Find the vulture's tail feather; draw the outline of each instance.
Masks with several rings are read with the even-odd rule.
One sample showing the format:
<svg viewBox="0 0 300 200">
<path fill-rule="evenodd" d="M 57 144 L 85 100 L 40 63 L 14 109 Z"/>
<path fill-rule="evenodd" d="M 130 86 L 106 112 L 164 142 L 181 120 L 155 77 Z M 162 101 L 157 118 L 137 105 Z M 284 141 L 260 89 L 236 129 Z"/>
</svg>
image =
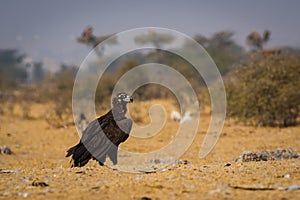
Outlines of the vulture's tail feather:
<svg viewBox="0 0 300 200">
<path fill-rule="evenodd" d="M 67 152 L 66 158 L 72 155 L 72 161 L 71 159 L 72 164 L 71 167 L 81 167 L 88 163 L 88 162 L 92 157 L 88 150 L 85 147 L 81 142 L 75 146 L 70 148 Z"/>
</svg>

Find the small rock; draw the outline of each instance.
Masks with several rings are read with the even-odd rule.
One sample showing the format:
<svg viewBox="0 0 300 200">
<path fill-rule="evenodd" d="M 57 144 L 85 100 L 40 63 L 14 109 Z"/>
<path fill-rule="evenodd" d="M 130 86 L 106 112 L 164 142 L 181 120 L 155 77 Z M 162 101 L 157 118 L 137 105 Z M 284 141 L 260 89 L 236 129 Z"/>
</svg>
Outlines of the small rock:
<svg viewBox="0 0 300 200">
<path fill-rule="evenodd" d="M 137 175 L 133 178 L 136 180 L 141 180 L 143 178 L 141 176 Z"/>
<path fill-rule="evenodd" d="M 100 188 L 100 186 L 95 186 L 90 189 L 94 190 L 99 190 Z"/>
<path fill-rule="evenodd" d="M 22 178 L 22 181 L 25 182 L 30 182 L 30 179 L 28 178 Z"/>
<path fill-rule="evenodd" d="M 33 181 L 32 184 L 32 186 L 39 187 L 45 187 L 50 186 L 46 183 L 41 181 Z"/>
<path fill-rule="evenodd" d="M 300 189 L 300 185 L 294 184 L 295 185 L 291 185 L 285 188 L 285 190 L 299 190 Z"/>
<path fill-rule="evenodd" d="M 164 172 L 168 170 L 167 168 L 164 168 L 160 171 Z"/>
<path fill-rule="evenodd" d="M 52 193 L 52 190 L 48 189 L 47 189 L 43 192 L 46 193 Z"/>
<path fill-rule="evenodd" d="M 160 159 L 156 159 L 155 158 L 154 163 L 157 164 L 161 163 Z"/>
<path fill-rule="evenodd" d="M 298 158 L 299 156 L 300 155 L 296 154 L 294 150 L 290 148 L 285 149 L 279 148 L 275 150 L 256 151 L 246 151 L 242 152 L 242 154 L 239 158 L 235 160 L 237 162 L 242 161 L 240 162 L 261 161 L 278 160 L 282 160 Z"/>
<path fill-rule="evenodd" d="M 29 192 L 18 192 L 18 196 L 21 196 L 25 198 L 29 196 Z"/>
<path fill-rule="evenodd" d="M 13 153 L 11 149 L 5 145 L 4 145 L 0 147 L 0 154 L 3 154 L 12 155 Z"/>
<path fill-rule="evenodd" d="M 141 198 L 141 200 L 152 200 L 152 198 L 144 196 L 144 197 Z"/>
<path fill-rule="evenodd" d="M 179 164 L 188 165 L 186 164 L 191 164 L 191 162 L 187 160 L 178 160 L 177 163 Z"/>
<path fill-rule="evenodd" d="M 288 173 L 284 175 L 284 178 L 290 178 L 290 173 L 289 175 Z"/>
<path fill-rule="evenodd" d="M 227 165 L 226 163 L 224 167 L 228 167 L 231 166 L 231 163 L 227 163 Z"/>
<path fill-rule="evenodd" d="M 15 170 L 10 170 L 0 169 L 0 173 L 17 173 L 17 171 Z"/>
<path fill-rule="evenodd" d="M 6 191 L 6 192 L 3 193 L 3 196 L 10 196 L 11 194 L 11 193 Z"/>
</svg>

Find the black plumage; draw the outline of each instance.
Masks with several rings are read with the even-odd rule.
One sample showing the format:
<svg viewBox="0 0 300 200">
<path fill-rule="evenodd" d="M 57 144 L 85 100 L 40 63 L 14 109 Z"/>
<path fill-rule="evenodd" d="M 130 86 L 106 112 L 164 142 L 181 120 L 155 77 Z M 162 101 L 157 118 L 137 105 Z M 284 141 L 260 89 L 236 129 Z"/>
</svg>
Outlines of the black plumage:
<svg viewBox="0 0 300 200">
<path fill-rule="evenodd" d="M 105 161 L 107 156 L 110 158 L 114 165 L 118 162 L 117 158 L 118 148 L 119 144 L 125 141 L 129 136 L 132 126 L 132 120 L 125 117 L 127 110 L 126 105 L 133 101 L 132 97 L 127 95 L 127 94 L 123 92 L 118 94 L 113 100 L 112 104 L 113 106 L 111 110 L 107 113 L 91 122 L 83 132 L 82 137 L 79 143 L 73 147 L 68 150 L 66 157 L 72 156 L 72 167 L 81 167 L 88 163 L 89 159 L 94 159 L 98 161 L 101 166 Z"/>
</svg>

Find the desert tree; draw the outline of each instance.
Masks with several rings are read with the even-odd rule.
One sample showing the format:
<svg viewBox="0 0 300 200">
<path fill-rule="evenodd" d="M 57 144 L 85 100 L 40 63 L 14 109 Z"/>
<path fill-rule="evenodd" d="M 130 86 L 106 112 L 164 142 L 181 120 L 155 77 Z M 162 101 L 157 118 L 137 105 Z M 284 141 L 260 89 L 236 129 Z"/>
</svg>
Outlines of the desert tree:
<svg viewBox="0 0 300 200">
<path fill-rule="evenodd" d="M 245 52 L 243 48 L 235 42 L 233 38 L 234 34 L 234 32 L 227 30 L 223 31 L 220 31 L 213 34 L 212 36 L 208 37 L 204 36 L 200 34 L 195 35 L 194 38 L 199 44 L 201 44 L 212 58 L 216 64 L 221 74 L 223 75 L 227 73 L 234 68 L 234 64 L 239 62 L 243 57 Z"/>
<path fill-rule="evenodd" d="M 265 30 L 263 34 L 263 35 L 255 31 L 248 34 L 247 38 L 246 36 L 246 41 L 247 45 L 248 45 L 254 50 L 261 50 L 263 49 L 263 45 L 267 43 L 269 41 L 271 33 L 269 30 Z"/>
<path fill-rule="evenodd" d="M 77 38 L 77 42 L 85 44 L 92 47 L 93 49 L 94 47 L 96 52 L 100 57 L 103 53 L 104 49 L 103 45 L 101 49 L 100 49 L 97 47 L 99 44 L 114 35 L 112 34 L 100 36 L 95 36 L 94 34 L 93 27 L 91 26 L 87 26 L 83 31 L 81 34 L 81 36 Z M 117 44 L 117 40 L 116 37 L 114 38 L 112 38 L 109 43 L 110 45 Z"/>
</svg>

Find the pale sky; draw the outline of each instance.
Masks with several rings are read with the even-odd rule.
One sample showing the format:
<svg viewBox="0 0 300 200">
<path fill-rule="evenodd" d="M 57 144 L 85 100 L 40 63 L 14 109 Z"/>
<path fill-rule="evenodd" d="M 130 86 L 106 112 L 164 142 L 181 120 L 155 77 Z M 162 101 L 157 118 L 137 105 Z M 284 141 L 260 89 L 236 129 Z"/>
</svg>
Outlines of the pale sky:
<svg viewBox="0 0 300 200">
<path fill-rule="evenodd" d="M 168 28 L 179 31 L 192 37 L 196 34 L 201 34 L 208 36 L 217 31 L 230 30 L 235 32 L 234 40 L 241 45 L 245 46 L 245 38 L 250 31 L 257 31 L 261 33 L 268 28 L 272 33 L 268 47 L 289 46 L 300 47 L 300 0 L 254 0 L 250 1 L 234 0 L 225 0 L 163 1 L 133 1 L 129 1 L 75 0 L 0 0 L 0 49 L 11 48 L 17 48 L 35 60 L 51 63 L 71 63 L 79 65 L 91 49 L 76 42 L 76 38 L 88 24 L 93 26 L 95 35 L 102 35 L 121 32 L 130 29 L 149 26 Z"/>
</svg>

